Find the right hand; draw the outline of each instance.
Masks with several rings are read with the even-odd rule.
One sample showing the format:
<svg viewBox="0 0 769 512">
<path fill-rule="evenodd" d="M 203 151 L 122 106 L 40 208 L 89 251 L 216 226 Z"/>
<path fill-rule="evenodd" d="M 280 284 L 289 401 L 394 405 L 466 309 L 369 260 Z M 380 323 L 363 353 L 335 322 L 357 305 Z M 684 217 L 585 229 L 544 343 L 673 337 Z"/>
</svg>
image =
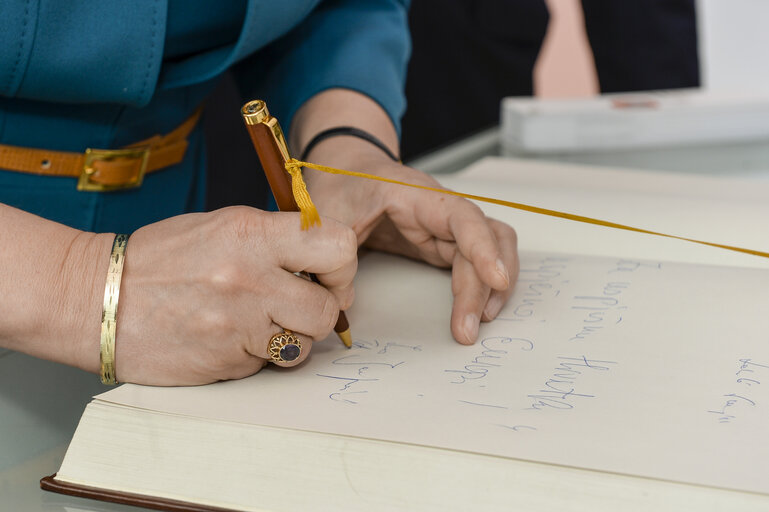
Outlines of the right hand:
<svg viewBox="0 0 769 512">
<path fill-rule="evenodd" d="M 357 267 L 357 243 L 354 231 L 331 219 L 324 217 L 322 226 L 300 231 L 299 213 L 269 213 L 246 207 L 232 207 L 209 213 L 188 214 L 167 219 L 138 229 L 129 239 L 119 298 L 116 340 L 116 376 L 119 381 L 156 385 L 191 385 L 244 377 L 259 371 L 269 359 L 268 346 L 271 336 L 286 328 L 298 335 L 302 343 L 302 354 L 297 360 L 281 366 L 293 366 L 306 358 L 313 341 L 322 340 L 332 331 L 340 309 L 347 309 L 353 301 L 352 281 Z M 294 274 L 302 271 L 316 273 L 323 287 Z"/>
</svg>

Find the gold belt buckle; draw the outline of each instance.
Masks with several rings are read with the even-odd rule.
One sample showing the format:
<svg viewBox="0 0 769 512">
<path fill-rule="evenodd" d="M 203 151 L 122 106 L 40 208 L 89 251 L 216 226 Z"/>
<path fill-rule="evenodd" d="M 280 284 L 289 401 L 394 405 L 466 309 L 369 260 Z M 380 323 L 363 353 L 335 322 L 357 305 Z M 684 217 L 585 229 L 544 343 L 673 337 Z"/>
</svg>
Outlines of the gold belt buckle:
<svg viewBox="0 0 769 512">
<path fill-rule="evenodd" d="M 147 166 L 150 150 L 150 146 L 141 146 L 141 147 L 113 150 L 92 149 L 90 148 L 86 149 L 84 165 L 78 180 L 77 190 L 82 191 L 110 191 L 126 189 L 138 187 L 141 185 Z M 121 159 L 132 160 L 137 160 L 137 170 L 135 174 L 128 179 L 121 183 L 110 184 L 100 183 L 93 180 L 93 176 L 98 170 L 94 167 L 94 163 L 100 161 L 112 161 Z"/>
</svg>

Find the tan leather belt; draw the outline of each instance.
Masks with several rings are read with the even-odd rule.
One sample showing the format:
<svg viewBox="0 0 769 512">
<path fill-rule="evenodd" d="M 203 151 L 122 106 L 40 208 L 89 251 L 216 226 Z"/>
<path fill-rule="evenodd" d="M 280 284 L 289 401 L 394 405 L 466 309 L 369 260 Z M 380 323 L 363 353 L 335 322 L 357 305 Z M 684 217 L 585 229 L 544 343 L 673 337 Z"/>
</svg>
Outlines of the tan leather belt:
<svg viewBox="0 0 769 512">
<path fill-rule="evenodd" d="M 156 171 L 176 164 L 182 161 L 188 144 L 187 139 L 200 117 L 201 109 L 198 109 L 192 116 L 171 132 L 162 136 L 158 135 L 116 150 L 86 149 L 85 153 L 64 152 L 4 145 L 0 145 L 0 169 L 29 173 L 39 175 L 74 177 L 79 178 L 77 188 L 84 191 L 107 191 L 138 187 L 146 173 Z"/>
</svg>

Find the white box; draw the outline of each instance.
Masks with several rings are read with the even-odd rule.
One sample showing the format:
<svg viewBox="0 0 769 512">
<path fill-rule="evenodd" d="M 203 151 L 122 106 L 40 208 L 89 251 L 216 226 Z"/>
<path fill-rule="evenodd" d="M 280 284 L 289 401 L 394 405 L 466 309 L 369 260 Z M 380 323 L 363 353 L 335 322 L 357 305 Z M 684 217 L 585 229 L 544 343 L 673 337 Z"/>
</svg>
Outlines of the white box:
<svg viewBox="0 0 769 512">
<path fill-rule="evenodd" d="M 568 99 L 504 98 L 501 108 L 501 143 L 504 154 L 512 155 L 574 153 L 720 144 L 769 140 L 769 94 L 733 94 L 708 92 L 697 89 L 680 89 L 668 91 L 610 94 L 590 98 Z"/>
</svg>

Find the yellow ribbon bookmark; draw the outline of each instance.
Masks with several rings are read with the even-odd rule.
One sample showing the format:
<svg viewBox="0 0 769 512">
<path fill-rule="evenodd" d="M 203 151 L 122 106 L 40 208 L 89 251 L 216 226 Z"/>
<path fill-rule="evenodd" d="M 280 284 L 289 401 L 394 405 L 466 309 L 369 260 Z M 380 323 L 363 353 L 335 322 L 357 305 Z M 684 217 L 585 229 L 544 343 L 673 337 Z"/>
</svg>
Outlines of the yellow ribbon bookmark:
<svg viewBox="0 0 769 512">
<path fill-rule="evenodd" d="M 469 194 L 438 188 L 408 183 L 369 174 L 344 170 L 326 166 L 301 161 L 291 158 L 285 165 L 286 169 L 292 176 L 292 184 L 296 200 L 302 214 L 302 228 L 305 229 L 315 223 L 320 224 L 320 219 L 307 191 L 301 176 L 301 168 L 305 167 L 328 173 L 363 178 L 446 194 L 483 202 L 504 206 L 523 211 L 579 222 L 628 231 L 675 239 L 752 255 L 769 258 L 769 253 L 761 251 L 693 239 L 680 236 L 667 234 L 588 217 L 504 200 Z M 301 189 L 306 196 L 301 198 L 297 197 L 297 189 Z"/>
<path fill-rule="evenodd" d="M 296 203 L 300 211 L 301 229 L 306 230 L 316 224 L 320 226 L 321 220 L 316 208 L 312 201 L 303 179 L 301 170 L 302 165 L 295 165 L 296 159 L 292 159 L 284 165 L 291 177 L 292 189 L 292 193 Z"/>
</svg>

